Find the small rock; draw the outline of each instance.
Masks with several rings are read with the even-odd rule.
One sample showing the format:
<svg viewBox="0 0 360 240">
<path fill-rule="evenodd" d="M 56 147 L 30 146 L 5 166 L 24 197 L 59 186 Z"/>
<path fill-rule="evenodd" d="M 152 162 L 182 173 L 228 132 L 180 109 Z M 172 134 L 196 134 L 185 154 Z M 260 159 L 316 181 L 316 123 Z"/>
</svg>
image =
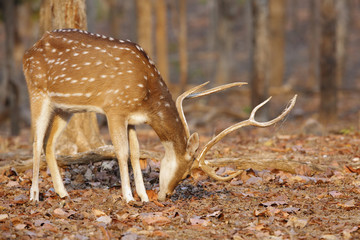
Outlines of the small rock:
<svg viewBox="0 0 360 240">
<path fill-rule="evenodd" d="M 87 181 L 91 181 L 93 178 L 93 174 L 91 169 L 89 168 L 88 168 L 85 173 L 84 176 Z"/>
<path fill-rule="evenodd" d="M 108 171 L 113 170 L 117 163 L 115 160 L 111 160 L 113 161 L 106 161 L 102 162 L 101 167 L 102 170 Z"/>
</svg>

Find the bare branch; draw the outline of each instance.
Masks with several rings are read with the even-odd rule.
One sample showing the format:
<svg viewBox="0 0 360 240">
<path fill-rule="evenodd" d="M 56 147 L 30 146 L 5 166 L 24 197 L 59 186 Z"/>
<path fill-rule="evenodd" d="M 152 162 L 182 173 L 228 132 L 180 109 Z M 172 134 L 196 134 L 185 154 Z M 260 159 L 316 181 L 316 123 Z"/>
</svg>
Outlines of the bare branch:
<svg viewBox="0 0 360 240">
<path fill-rule="evenodd" d="M 62 167 L 69 166 L 75 164 L 86 164 L 93 163 L 101 161 L 117 159 L 116 158 L 114 147 L 109 145 L 107 145 L 94 149 L 90 151 L 78 153 L 73 155 L 57 155 L 57 161 L 59 166 Z M 11 153 L 0 154 L 0 172 L 6 170 L 10 168 L 15 168 L 17 172 L 22 172 L 28 169 L 32 168 L 33 161 L 32 158 L 32 153 L 19 153 L 15 154 Z M 141 150 L 140 155 L 140 159 L 156 159 L 160 161 L 162 154 L 158 152 Z M 40 169 L 46 169 L 47 165 L 45 160 L 45 156 L 41 156 Z M 1 160 L 5 158 L 7 160 Z"/>
</svg>

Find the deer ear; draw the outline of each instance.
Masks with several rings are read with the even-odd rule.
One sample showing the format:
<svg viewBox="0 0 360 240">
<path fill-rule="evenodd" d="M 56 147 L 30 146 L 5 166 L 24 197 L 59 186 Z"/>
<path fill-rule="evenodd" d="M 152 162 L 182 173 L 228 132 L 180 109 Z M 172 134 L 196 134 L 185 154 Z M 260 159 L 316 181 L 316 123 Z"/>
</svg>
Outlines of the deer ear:
<svg viewBox="0 0 360 240">
<path fill-rule="evenodd" d="M 193 156 L 198 148 L 199 146 L 199 137 L 198 132 L 197 134 L 196 132 L 192 134 L 189 138 L 187 142 L 187 153 L 191 156 Z"/>
</svg>

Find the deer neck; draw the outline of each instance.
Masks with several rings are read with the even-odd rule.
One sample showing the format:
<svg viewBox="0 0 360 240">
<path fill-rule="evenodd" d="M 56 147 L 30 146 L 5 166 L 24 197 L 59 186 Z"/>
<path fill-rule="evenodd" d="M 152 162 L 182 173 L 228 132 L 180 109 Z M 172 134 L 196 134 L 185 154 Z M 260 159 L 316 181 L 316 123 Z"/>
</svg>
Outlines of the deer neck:
<svg viewBox="0 0 360 240">
<path fill-rule="evenodd" d="M 148 105 L 146 108 L 148 112 L 149 119 L 149 123 L 156 133 L 165 147 L 165 149 L 169 149 L 167 143 L 171 143 L 177 156 L 180 156 L 180 154 L 185 154 L 186 150 L 187 140 L 186 131 L 183 125 L 176 107 L 176 105 L 172 98 L 171 94 L 163 81 L 161 77 L 152 79 L 148 82 L 150 91 L 149 94 Z"/>
<path fill-rule="evenodd" d="M 186 150 L 187 140 L 184 127 L 178 116 L 178 114 L 174 107 L 170 107 L 167 111 L 161 111 L 161 113 L 156 115 L 160 117 L 154 123 L 150 124 L 158 136 L 165 147 L 165 151 L 169 154 L 173 153 L 177 156 L 184 155 Z"/>
</svg>

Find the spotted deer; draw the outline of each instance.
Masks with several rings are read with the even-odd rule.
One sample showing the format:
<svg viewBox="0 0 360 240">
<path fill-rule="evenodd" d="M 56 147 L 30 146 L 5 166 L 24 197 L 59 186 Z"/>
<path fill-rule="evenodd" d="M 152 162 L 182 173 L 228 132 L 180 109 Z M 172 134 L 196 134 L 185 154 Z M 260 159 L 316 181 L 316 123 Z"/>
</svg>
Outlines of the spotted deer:
<svg viewBox="0 0 360 240">
<path fill-rule="evenodd" d="M 61 197 L 69 196 L 62 180 L 55 156 L 55 147 L 56 141 L 66 124 L 72 113 L 81 112 L 94 112 L 106 115 L 109 131 L 119 165 L 123 198 L 128 202 L 134 200 L 130 184 L 128 165 L 129 154 L 134 175 L 136 191 L 142 201 L 149 201 L 143 181 L 139 160 L 139 145 L 135 130 L 135 125 L 145 123 L 150 125 L 158 135 L 165 149 L 165 154 L 161 162 L 160 169 L 158 199 L 162 201 L 171 193 L 181 180 L 187 176 L 192 165 L 196 160 L 201 168 L 213 178 L 221 180 L 226 180 L 215 174 L 214 170 L 207 166 L 204 160 L 205 154 L 213 145 L 230 132 L 246 125 L 253 125 L 263 127 L 271 125 L 280 120 L 291 110 L 295 103 L 296 96 L 292 99 L 290 104 L 280 116 L 273 120 L 265 123 L 255 122 L 254 116 L 257 109 L 262 106 L 265 102 L 255 108 L 249 120 L 244 121 L 234 125 L 225 130 L 207 144 L 197 157 L 196 152 L 199 145 L 199 138 L 197 133 L 190 134 L 182 107 L 183 100 L 187 98 L 194 98 L 206 95 L 235 86 L 240 86 L 246 83 L 232 83 L 197 93 L 206 83 L 188 90 L 177 98 L 175 103 L 168 89 L 154 63 L 140 46 L 129 41 L 118 40 L 111 37 L 76 29 L 61 29 L 46 33 L 24 54 L 23 67 L 30 99 L 33 138 L 33 176 L 29 199 L 39 201 L 39 164 L 45 136 L 47 140 L 45 150 L 46 161 L 50 171 L 55 191 Z M 237 172 L 229 177 L 237 176 Z"/>
</svg>

